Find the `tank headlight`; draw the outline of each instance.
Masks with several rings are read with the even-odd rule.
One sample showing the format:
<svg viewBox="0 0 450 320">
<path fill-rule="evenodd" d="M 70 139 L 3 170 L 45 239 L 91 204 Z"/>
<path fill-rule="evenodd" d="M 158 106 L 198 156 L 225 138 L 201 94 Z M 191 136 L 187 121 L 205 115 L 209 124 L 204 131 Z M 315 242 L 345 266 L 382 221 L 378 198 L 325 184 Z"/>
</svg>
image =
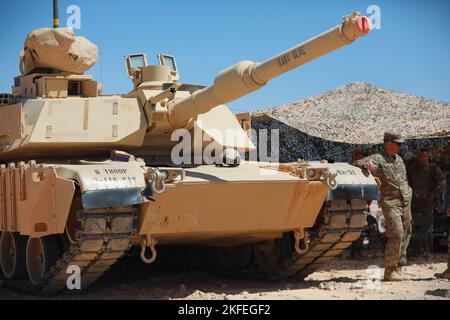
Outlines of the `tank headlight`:
<svg viewBox="0 0 450 320">
<path fill-rule="evenodd" d="M 315 177 L 316 173 L 316 170 L 314 169 L 308 169 L 307 171 L 307 175 L 310 179 L 311 178 Z"/>
</svg>

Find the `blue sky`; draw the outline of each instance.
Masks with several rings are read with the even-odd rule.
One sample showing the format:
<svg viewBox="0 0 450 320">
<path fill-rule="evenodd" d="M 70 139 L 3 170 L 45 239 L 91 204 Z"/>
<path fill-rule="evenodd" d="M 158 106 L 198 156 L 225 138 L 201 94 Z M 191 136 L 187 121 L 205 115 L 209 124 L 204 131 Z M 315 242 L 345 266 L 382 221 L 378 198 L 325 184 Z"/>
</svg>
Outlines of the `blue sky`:
<svg viewBox="0 0 450 320">
<path fill-rule="evenodd" d="M 98 45 L 101 50 L 101 58 L 95 67 L 87 72 L 103 83 L 104 93 L 125 93 L 131 90 L 131 82 L 126 76 L 123 58 L 127 53 L 146 52 L 151 64 L 156 64 L 156 53 L 168 53 L 176 56 L 182 82 L 188 83 L 209 84 L 221 70 L 241 60 L 261 61 L 328 29 L 341 22 L 342 16 L 357 10 L 365 14 L 369 5 L 378 5 L 381 10 L 381 30 L 375 30 L 367 37 L 273 80 L 265 88 L 228 104 L 234 112 L 274 106 L 313 96 L 353 81 L 363 81 L 390 89 L 450 102 L 450 0 L 402 0 L 392 1 L 320 0 L 310 1 L 288 0 L 267 1 L 261 0 L 189 0 L 156 1 L 144 0 L 113 1 L 101 0 L 60 0 L 60 19 L 63 26 L 69 16 L 65 11 L 72 3 L 81 7 L 81 29 L 76 31 Z M 0 21 L 1 48 L 0 53 L 0 92 L 10 92 L 13 77 L 19 74 L 18 57 L 27 33 L 38 27 L 50 27 L 52 23 L 52 0 L 23 1 L 2 0 L 0 6 L 2 14 Z"/>
</svg>

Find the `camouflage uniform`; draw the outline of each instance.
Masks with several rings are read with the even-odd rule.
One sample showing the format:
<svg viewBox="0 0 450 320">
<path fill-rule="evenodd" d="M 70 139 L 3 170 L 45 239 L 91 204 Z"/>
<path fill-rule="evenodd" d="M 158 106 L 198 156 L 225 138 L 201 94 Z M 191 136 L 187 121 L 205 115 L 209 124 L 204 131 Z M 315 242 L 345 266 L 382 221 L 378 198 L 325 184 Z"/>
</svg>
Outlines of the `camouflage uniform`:
<svg viewBox="0 0 450 320">
<path fill-rule="evenodd" d="M 447 142 L 443 147 L 441 151 L 440 152 L 440 159 L 439 163 L 440 167 L 444 169 L 445 170 L 450 170 L 450 142 Z M 449 173 L 447 173 L 446 186 L 446 196 L 444 199 L 447 205 L 447 214 L 450 218 L 450 184 Z M 450 281 L 450 227 L 449 225 L 448 242 L 448 252 L 449 256 L 448 261 L 448 267 L 446 271 L 444 271 L 444 278 L 449 279 Z"/>
<path fill-rule="evenodd" d="M 444 271 L 443 276 L 445 278 L 450 280 L 450 227 L 449 225 L 448 238 L 448 255 L 449 253 L 448 261 L 447 270 Z M 450 202 L 447 209 L 447 215 L 450 216 Z"/>
<path fill-rule="evenodd" d="M 450 142 L 447 142 L 442 148 L 442 149 L 440 152 L 440 159 L 439 163 L 444 169 L 446 168 L 450 168 Z"/>
<path fill-rule="evenodd" d="M 388 270 L 396 269 L 406 262 L 406 251 L 410 240 L 411 230 L 411 207 L 412 189 L 408 184 L 406 168 L 402 159 L 399 155 L 390 156 L 384 152 L 369 156 L 355 162 L 356 166 L 363 168 L 367 162 L 372 162 L 375 166 L 375 170 L 371 173 L 380 179 L 381 183 L 380 190 L 381 197 L 379 203 L 385 219 L 386 234 L 388 239 L 385 251 L 385 268 Z"/>
<path fill-rule="evenodd" d="M 413 195 L 411 208 L 413 220 L 414 233 L 417 235 L 418 245 L 419 252 L 429 252 L 429 236 L 432 231 L 434 207 L 436 197 L 443 191 L 443 182 L 444 178 L 442 172 L 438 166 L 433 164 L 430 164 L 424 167 L 421 166 L 415 161 L 408 167 L 408 181 L 413 190 Z"/>
<path fill-rule="evenodd" d="M 450 227 L 449 225 L 448 238 L 448 255 L 449 253 L 447 269 L 448 270 L 444 271 L 444 278 L 449 279 L 450 281 Z M 447 214 L 450 218 L 450 202 L 447 206 Z"/>
</svg>

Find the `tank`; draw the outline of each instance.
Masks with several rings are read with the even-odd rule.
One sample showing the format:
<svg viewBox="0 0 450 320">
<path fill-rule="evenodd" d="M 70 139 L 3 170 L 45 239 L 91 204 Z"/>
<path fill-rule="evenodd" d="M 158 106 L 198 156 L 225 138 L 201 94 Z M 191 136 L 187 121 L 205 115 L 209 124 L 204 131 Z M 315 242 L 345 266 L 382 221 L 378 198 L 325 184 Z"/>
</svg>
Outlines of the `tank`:
<svg viewBox="0 0 450 320">
<path fill-rule="evenodd" d="M 58 293 L 73 289 L 85 289 L 127 253 L 136 252 L 144 264 L 150 264 L 164 257 L 175 263 L 208 262 L 208 266 L 222 275 L 266 279 L 300 279 L 340 254 L 356 240 L 365 226 L 367 201 L 377 199 L 378 187 L 372 176 L 349 164 L 301 161 L 284 164 L 242 160 L 239 155 L 256 149 L 245 129 L 250 126 L 250 114 L 235 116 L 224 104 L 262 88 L 273 78 L 344 46 L 369 33 L 371 26 L 367 18 L 356 13 L 345 17 L 341 24 L 262 63 L 242 61 L 219 73 L 209 87 L 180 83 L 175 56 L 158 54 L 159 65 L 147 65 L 146 54 L 131 54 L 125 57 L 128 75 L 133 83 L 133 90 L 127 94 L 100 95 L 100 84 L 84 72 L 95 63 L 97 52 L 95 45 L 63 28 L 38 29 L 29 34 L 21 58 L 21 75 L 15 78 L 12 93 L 0 96 L 0 264 L 4 283 L 10 287 L 38 294 Z"/>
</svg>

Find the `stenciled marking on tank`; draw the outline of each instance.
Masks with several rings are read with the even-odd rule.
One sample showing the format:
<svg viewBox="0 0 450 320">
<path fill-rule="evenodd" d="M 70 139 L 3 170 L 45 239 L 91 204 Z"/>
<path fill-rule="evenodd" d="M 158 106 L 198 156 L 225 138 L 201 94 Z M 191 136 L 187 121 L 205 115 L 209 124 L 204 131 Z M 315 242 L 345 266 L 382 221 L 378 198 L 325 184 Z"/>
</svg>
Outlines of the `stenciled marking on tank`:
<svg viewBox="0 0 450 320">
<path fill-rule="evenodd" d="M 295 60 L 305 55 L 306 55 L 306 53 L 304 47 L 299 47 L 292 51 L 292 55 L 294 59 Z"/>
<path fill-rule="evenodd" d="M 103 169 L 103 172 L 106 174 L 125 174 L 127 173 L 127 169 L 123 168 L 124 169 Z M 99 174 L 100 174 L 99 170 L 95 170 L 96 173 Z"/>
<path fill-rule="evenodd" d="M 291 61 L 295 60 L 305 55 L 306 55 L 306 53 L 304 47 L 299 47 L 297 48 L 296 48 L 290 52 L 285 54 L 279 58 L 278 59 L 278 64 L 280 67 L 284 67 L 283 66 L 291 63 Z"/>
<path fill-rule="evenodd" d="M 343 170 L 345 169 L 339 169 L 335 170 L 335 172 L 337 175 L 353 175 L 357 176 L 358 175 L 355 170 L 351 169 Z"/>
<path fill-rule="evenodd" d="M 282 67 L 285 65 L 289 64 L 291 61 L 290 56 L 289 58 L 289 54 L 290 53 L 286 54 L 279 58 L 278 61 L 279 66 Z"/>
</svg>

